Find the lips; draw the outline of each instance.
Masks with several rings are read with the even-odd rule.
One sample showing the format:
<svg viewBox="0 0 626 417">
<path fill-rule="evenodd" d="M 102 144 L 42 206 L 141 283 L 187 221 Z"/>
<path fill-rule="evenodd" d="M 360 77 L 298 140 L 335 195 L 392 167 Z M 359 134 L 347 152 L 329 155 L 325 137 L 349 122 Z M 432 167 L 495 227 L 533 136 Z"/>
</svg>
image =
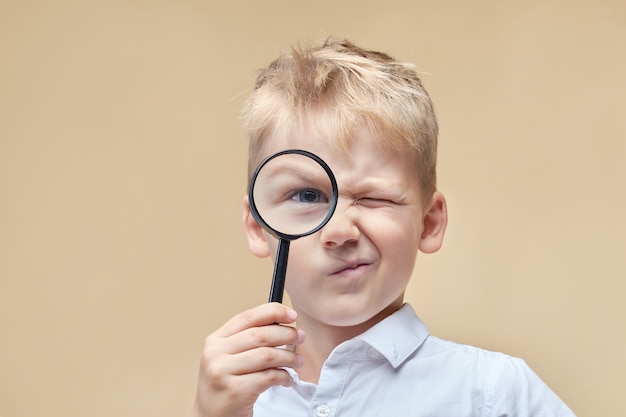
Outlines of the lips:
<svg viewBox="0 0 626 417">
<path fill-rule="evenodd" d="M 350 274 L 357 273 L 366 269 L 373 263 L 363 260 L 358 261 L 346 263 L 340 266 L 333 270 L 330 275 L 345 275 Z"/>
</svg>

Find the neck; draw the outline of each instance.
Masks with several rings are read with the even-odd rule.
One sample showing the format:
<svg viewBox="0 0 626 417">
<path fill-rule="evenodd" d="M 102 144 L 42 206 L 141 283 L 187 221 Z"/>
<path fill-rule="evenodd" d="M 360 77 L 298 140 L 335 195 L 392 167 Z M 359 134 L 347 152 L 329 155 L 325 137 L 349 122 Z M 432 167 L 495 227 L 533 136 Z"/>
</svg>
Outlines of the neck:
<svg viewBox="0 0 626 417">
<path fill-rule="evenodd" d="M 325 361 L 336 347 L 345 341 L 353 338 L 361 334 L 373 326 L 399 309 L 400 306 L 392 305 L 362 324 L 344 327 L 327 325 L 298 311 L 298 319 L 297 326 L 306 332 L 306 337 L 305 342 L 301 345 L 297 347 L 297 352 L 304 358 L 304 365 L 296 371 L 300 380 L 317 384 Z"/>
</svg>

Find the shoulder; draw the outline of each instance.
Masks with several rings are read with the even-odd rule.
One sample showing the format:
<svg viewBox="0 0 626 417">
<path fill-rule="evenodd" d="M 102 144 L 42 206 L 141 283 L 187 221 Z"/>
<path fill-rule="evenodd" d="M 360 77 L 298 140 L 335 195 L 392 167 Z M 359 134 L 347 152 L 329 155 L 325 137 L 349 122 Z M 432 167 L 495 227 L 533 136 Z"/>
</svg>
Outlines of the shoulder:
<svg viewBox="0 0 626 417">
<path fill-rule="evenodd" d="M 424 361 L 440 368 L 448 378 L 462 386 L 471 381 L 474 392 L 479 392 L 486 415 L 551 416 L 575 416 L 572 412 L 529 366 L 523 359 L 501 353 L 461 344 L 429 336 L 416 354 L 416 362 Z"/>
<path fill-rule="evenodd" d="M 474 381 L 488 391 L 496 391 L 495 387 L 522 385 L 535 382 L 539 379 L 523 359 L 518 358 L 499 352 L 491 351 L 476 347 L 446 340 L 430 335 L 415 354 L 414 363 L 421 363 L 439 368 L 442 373 L 452 373 L 459 374 Z"/>
<path fill-rule="evenodd" d="M 527 366 L 524 361 L 506 354 L 483 349 L 442 339 L 429 335 L 414 353 L 402 366 L 404 373 L 418 375 L 428 375 L 431 381 L 436 381 L 443 386 L 455 387 L 452 389 L 457 392 L 481 392 L 488 396 L 495 391 L 497 385 L 504 382 L 510 384 L 523 379 L 524 371 Z"/>
<path fill-rule="evenodd" d="M 522 360 L 500 352 L 491 351 L 469 345 L 457 343 L 452 341 L 441 339 L 435 336 L 429 335 L 419 348 L 415 356 L 421 361 L 446 362 L 452 367 L 457 368 L 461 366 L 465 369 L 479 371 L 492 370 L 496 371 L 501 368 L 512 362 L 525 362 Z"/>
</svg>

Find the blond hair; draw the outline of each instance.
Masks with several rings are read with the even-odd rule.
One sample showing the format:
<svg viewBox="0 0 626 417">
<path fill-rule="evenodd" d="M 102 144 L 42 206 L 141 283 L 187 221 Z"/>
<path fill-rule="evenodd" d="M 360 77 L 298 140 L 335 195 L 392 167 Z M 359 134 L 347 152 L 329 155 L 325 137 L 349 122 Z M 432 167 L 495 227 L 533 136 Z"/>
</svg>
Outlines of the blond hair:
<svg viewBox="0 0 626 417">
<path fill-rule="evenodd" d="M 259 73 L 254 89 L 247 100 L 241 114 L 249 140 L 249 175 L 253 172 L 261 157 L 262 145 L 267 139 L 281 135 L 292 135 L 302 128 L 313 129 L 318 139 L 345 146 L 349 143 L 352 132 L 357 125 L 364 124 L 372 130 L 383 148 L 401 152 L 410 152 L 415 157 L 423 198 L 429 200 L 436 188 L 436 160 L 438 127 L 432 103 L 417 74 L 414 65 L 397 61 L 385 53 L 363 49 L 346 40 L 331 40 L 316 45 L 295 47 L 282 55 Z"/>
</svg>

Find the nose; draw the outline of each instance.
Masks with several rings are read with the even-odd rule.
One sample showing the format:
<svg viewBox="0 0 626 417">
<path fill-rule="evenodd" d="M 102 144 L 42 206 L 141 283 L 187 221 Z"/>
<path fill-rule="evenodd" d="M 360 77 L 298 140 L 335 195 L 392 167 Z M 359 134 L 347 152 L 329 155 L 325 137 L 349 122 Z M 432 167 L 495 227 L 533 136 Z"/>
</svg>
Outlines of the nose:
<svg viewBox="0 0 626 417">
<path fill-rule="evenodd" d="M 337 209 L 327 224 L 322 228 L 320 237 L 323 243 L 326 248 L 333 248 L 358 241 L 360 235 L 360 231 L 355 222 L 355 213 L 353 213 L 353 207 L 349 205 L 339 205 L 338 203 Z"/>
</svg>

